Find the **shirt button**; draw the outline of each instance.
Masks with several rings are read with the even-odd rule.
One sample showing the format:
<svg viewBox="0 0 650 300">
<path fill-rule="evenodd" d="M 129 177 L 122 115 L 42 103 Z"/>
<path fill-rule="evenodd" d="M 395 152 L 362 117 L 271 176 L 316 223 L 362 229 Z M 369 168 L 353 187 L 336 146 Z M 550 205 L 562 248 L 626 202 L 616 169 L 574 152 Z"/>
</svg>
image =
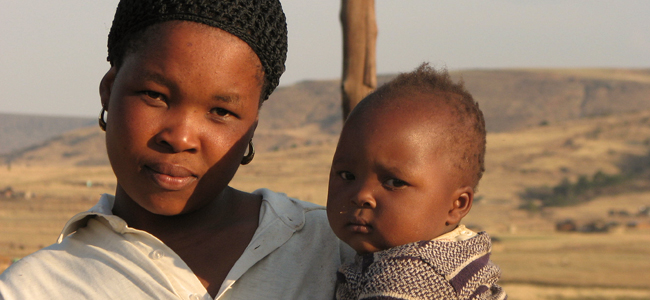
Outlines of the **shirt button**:
<svg viewBox="0 0 650 300">
<path fill-rule="evenodd" d="M 190 294 L 189 299 L 192 300 L 199 300 L 202 298 L 197 294 Z"/>
<path fill-rule="evenodd" d="M 157 260 L 163 257 L 164 255 L 162 251 L 157 249 L 157 250 L 152 251 L 149 256 L 150 256 L 151 259 L 156 260 Z"/>
</svg>

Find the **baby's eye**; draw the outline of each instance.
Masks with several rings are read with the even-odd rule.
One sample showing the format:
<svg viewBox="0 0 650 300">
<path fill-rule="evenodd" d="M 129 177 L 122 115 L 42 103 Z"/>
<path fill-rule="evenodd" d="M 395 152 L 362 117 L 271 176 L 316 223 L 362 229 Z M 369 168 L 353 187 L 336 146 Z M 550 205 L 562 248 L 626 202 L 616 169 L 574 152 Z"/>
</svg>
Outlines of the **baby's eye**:
<svg viewBox="0 0 650 300">
<path fill-rule="evenodd" d="M 213 114 L 217 115 L 221 117 L 224 117 L 229 115 L 233 115 L 231 112 L 225 109 L 221 108 L 214 108 L 210 110 L 210 113 Z"/>
<path fill-rule="evenodd" d="M 408 183 L 404 181 L 399 179 L 391 178 L 386 181 L 385 184 L 386 185 L 391 188 L 402 188 L 408 185 Z"/>
<path fill-rule="evenodd" d="M 342 171 L 338 172 L 339 176 L 344 180 L 354 180 L 355 178 L 354 174 L 350 173 L 352 172 L 345 171 Z"/>
</svg>

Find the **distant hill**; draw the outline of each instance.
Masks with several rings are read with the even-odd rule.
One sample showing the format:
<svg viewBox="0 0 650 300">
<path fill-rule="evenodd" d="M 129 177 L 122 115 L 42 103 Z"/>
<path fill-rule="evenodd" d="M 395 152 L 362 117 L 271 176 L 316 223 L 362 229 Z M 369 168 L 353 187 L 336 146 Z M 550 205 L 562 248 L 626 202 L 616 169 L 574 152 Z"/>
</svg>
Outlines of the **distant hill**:
<svg viewBox="0 0 650 300">
<path fill-rule="evenodd" d="M 59 164 L 71 166 L 86 166 L 109 165 L 105 143 L 105 133 L 98 127 L 90 127 L 86 127 L 70 131 L 29 147 L 23 148 L 0 156 L 0 164 L 8 162 L 13 163 L 17 162 L 29 165 L 54 165 Z"/>
<path fill-rule="evenodd" d="M 646 244 L 650 226 L 650 218 L 640 213 L 650 207 L 650 131 L 649 70 L 470 70 L 452 73 L 454 77 L 463 77 L 483 109 L 490 129 L 487 139 L 486 169 L 469 215 L 462 222 L 478 230 L 485 230 L 495 237 L 493 247 L 494 260 L 502 267 L 506 284 L 520 283 L 519 289 L 539 285 L 539 289 L 521 293 L 533 295 L 538 291 L 578 286 L 598 292 L 630 291 L 617 298 L 642 299 L 647 293 L 648 248 Z M 54 135 L 0 157 L 0 189 L 8 189 L 10 197 L 0 197 L 0 271 L 10 263 L 10 258 L 24 256 L 56 240 L 61 227 L 71 216 L 92 206 L 100 193 L 115 193 L 116 180 L 105 154 L 104 135 L 93 120 L 89 120 L 90 126 Z M 262 108 L 259 126 L 254 139 L 258 154 L 250 165 L 241 167 L 231 184 L 234 188 L 250 191 L 263 187 L 322 205 L 326 203 L 329 168 L 341 125 L 337 81 L 311 81 L 280 88 Z M 563 182 L 592 185 L 601 173 L 610 176 L 641 174 L 619 185 L 608 185 L 606 190 L 592 190 L 589 199 L 574 206 L 546 207 L 527 210 L 519 209 L 527 200 L 521 195 L 529 188 L 564 187 Z M 612 228 L 609 234 L 560 234 L 555 232 L 556 225 L 566 221 L 582 228 L 604 224 Z M 41 117 L 35 117 L 24 127 L 0 124 L 0 128 L 16 139 L 26 138 L 39 130 L 27 127 Z M 567 298 L 580 294 L 582 290 L 568 290 Z M 532 198 L 531 204 L 542 203 L 543 199 Z M 381 81 L 392 76 L 381 76 Z"/>
<path fill-rule="evenodd" d="M 0 154 L 4 154 L 42 142 L 47 139 L 64 133 L 72 130 L 93 125 L 98 121 L 92 118 L 59 117 L 11 114 L 0 113 Z"/>
<path fill-rule="evenodd" d="M 486 118 L 488 132 L 503 132 L 533 126 L 583 118 L 650 109 L 650 69 L 511 69 L 497 69 L 495 70 L 465 70 L 449 72 L 455 80 L 462 78 L 467 88 L 478 102 Z M 338 79 L 328 81 L 306 81 L 278 89 L 263 106 L 260 117 L 261 123 L 275 129 L 293 128 L 316 123 L 324 132 L 337 134 L 341 126 L 340 91 Z M 378 78 L 381 84 L 396 75 L 383 75 Z"/>
<path fill-rule="evenodd" d="M 650 218 L 635 214 L 650 206 L 650 192 L 626 189 L 620 190 L 621 194 L 601 196 L 577 206 L 549 207 L 537 213 L 517 209 L 521 203 L 519 196 L 525 188 L 543 185 L 556 186 L 564 177 L 574 182 L 583 175 L 592 178 L 599 171 L 615 175 L 618 163 L 631 155 L 643 158 L 650 148 L 650 110 L 573 120 L 488 135 L 485 175 L 482 180 L 471 212 L 462 222 L 477 230 L 487 230 L 494 238 L 493 251 L 495 259 L 504 271 L 506 282 L 541 286 L 539 291 L 574 285 L 584 286 L 586 290 L 614 291 L 635 288 L 619 299 L 649 299 L 640 294 L 647 290 L 648 250 L 647 241 Z M 0 164 L 0 188 L 10 187 L 16 197 L 0 199 L 0 272 L 15 257 L 22 257 L 53 242 L 65 222 L 75 214 L 91 207 L 101 193 L 114 193 L 117 182 L 109 165 L 87 166 L 96 162 L 103 135 L 97 126 L 64 134 L 22 154 L 11 167 Z M 330 163 L 335 147 L 334 142 L 320 145 L 300 146 L 284 150 L 260 152 L 251 164 L 240 168 L 231 184 L 236 188 L 249 192 L 263 187 L 318 204 L 325 204 Z M 557 223 L 567 221 L 582 227 L 592 224 L 619 224 L 607 234 L 561 234 L 554 232 Z M 638 186 L 650 186 L 649 179 Z M 634 160 L 633 166 L 643 165 Z"/>
<path fill-rule="evenodd" d="M 549 124 L 579 119 L 650 109 L 650 69 L 584 69 L 557 69 L 555 70 L 472 70 L 453 72 L 451 76 L 462 76 L 468 89 L 479 103 L 485 115 L 488 131 L 493 132 L 501 132 L 544 124 Z"/>
<path fill-rule="evenodd" d="M 503 230 L 522 201 L 522 193 L 529 187 L 554 187 L 566 179 L 573 183 L 579 182 L 581 177 L 594 178 L 598 172 L 611 175 L 625 174 L 627 168 L 645 168 L 634 172 L 648 175 L 647 162 L 650 146 L 650 109 L 644 111 L 573 120 L 497 133 L 489 133 L 487 139 L 486 172 L 480 184 L 470 223 L 495 224 L 497 220 Z M 96 187 L 114 187 L 114 180 L 105 152 L 104 133 L 94 126 L 73 131 L 26 149 L 12 153 L 10 166 L 2 164 L 8 159 L 0 159 L 0 171 L 12 173 L 13 178 L 3 178 L 5 183 L 0 186 L 11 186 L 17 191 L 34 191 L 40 194 L 56 194 L 71 189 L 83 194 L 99 193 L 81 184 L 91 180 Z M 292 196 L 322 204 L 325 200 L 328 170 L 337 140 L 333 139 L 307 145 L 298 145 L 275 151 L 260 151 L 252 164 L 241 168 L 232 186 L 249 191 L 262 187 L 282 191 Z M 634 178 L 633 185 L 610 186 L 607 195 L 646 191 L 650 183 L 650 176 Z M 632 197 L 626 204 L 600 202 L 599 209 L 603 214 L 610 208 L 624 208 L 629 209 L 644 205 L 650 206 L 649 197 Z M 595 216 L 593 210 L 582 211 L 578 214 L 570 215 L 572 219 L 586 220 Z M 290 130 L 287 136 L 296 135 L 301 130 Z M 529 226 L 539 226 L 538 222 L 531 218 Z M 302 128 L 304 132 L 315 130 Z"/>
<path fill-rule="evenodd" d="M 556 124 L 567 121 L 650 109 L 650 69 L 512 69 L 508 70 L 465 70 L 449 72 L 457 80 L 462 78 L 485 114 L 488 132 L 504 132 L 542 125 Z M 332 142 L 336 140 L 342 125 L 339 80 L 321 80 L 300 82 L 293 85 L 278 88 L 264 104 L 260 112 L 260 124 L 255 136 L 256 148 L 261 151 L 271 151 L 299 146 Z M 96 126 L 96 119 L 8 115 L 0 113 L 0 155 L 28 147 L 32 147 L 69 130 L 87 126 Z M 378 79 L 381 84 L 396 75 L 382 75 Z"/>
<path fill-rule="evenodd" d="M 552 228 L 554 221 L 570 217 L 579 222 L 587 222 L 595 218 L 605 218 L 609 209 L 632 211 L 641 206 L 650 206 L 647 188 L 650 184 L 647 159 L 650 148 L 650 108 L 642 111 L 553 122 L 502 132 L 489 132 L 487 139 L 486 172 L 480 183 L 472 214 L 467 218 L 468 224 L 478 224 L 505 232 L 516 218 L 519 228 Z M 10 186 L 17 191 L 31 191 L 39 195 L 95 195 L 101 192 L 109 192 L 116 183 L 105 153 L 104 134 L 96 125 L 65 133 L 41 143 L 0 157 L 0 172 L 7 172 L 0 186 Z M 336 135 L 324 133 L 324 129 L 302 119 L 305 125 L 286 129 L 270 128 L 269 124 L 261 127 L 255 137 L 256 145 L 271 145 L 279 141 L 285 144 L 275 144 L 277 148 L 258 147 L 258 154 L 252 164 L 242 167 L 232 183 L 234 187 L 249 191 L 262 187 L 285 192 L 289 195 L 320 204 L 325 203 L 329 167 L 336 143 Z M 613 176 L 626 173 L 626 168 L 644 168 L 633 171 L 645 176 L 637 176 L 623 185 L 608 185 L 608 191 L 591 191 L 596 198 L 577 206 L 544 209 L 544 214 L 531 217 L 526 211 L 518 210 L 523 201 L 522 194 L 529 188 L 562 186 L 563 180 L 574 184 L 583 178 L 594 179 L 600 172 Z M 620 196 L 631 193 L 647 193 L 642 195 Z M 86 182 L 92 182 L 92 189 L 86 186 Z"/>
</svg>

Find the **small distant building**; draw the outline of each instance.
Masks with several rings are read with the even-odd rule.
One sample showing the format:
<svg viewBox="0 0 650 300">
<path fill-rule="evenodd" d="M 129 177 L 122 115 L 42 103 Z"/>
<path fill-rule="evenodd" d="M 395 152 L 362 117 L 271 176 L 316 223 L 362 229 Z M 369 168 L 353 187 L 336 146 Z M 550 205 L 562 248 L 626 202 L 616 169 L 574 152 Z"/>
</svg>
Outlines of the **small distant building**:
<svg viewBox="0 0 650 300">
<path fill-rule="evenodd" d="M 610 223 L 606 223 L 603 221 L 594 221 L 585 224 L 579 228 L 580 233 L 581 232 L 590 233 L 603 232 L 607 232 L 612 224 Z"/>
<path fill-rule="evenodd" d="M 9 186 L 4 189 L 0 190 L 0 199 L 13 199 L 25 197 L 25 192 L 14 191 L 12 187 L 10 186 Z"/>
<path fill-rule="evenodd" d="M 1 197 L 9 199 L 14 197 L 15 195 L 14 191 L 13 190 L 11 186 L 7 187 L 3 190 L 0 191 L 0 195 Z"/>
<path fill-rule="evenodd" d="M 556 222 L 555 227 L 556 225 L 556 231 L 565 232 L 577 231 L 577 226 L 574 220 L 570 219 L 560 221 Z"/>
<path fill-rule="evenodd" d="M 627 210 L 623 209 L 618 210 L 614 209 L 610 209 L 608 213 L 610 217 L 617 217 L 615 216 L 622 217 L 629 217 L 630 215 L 630 214 Z"/>
<path fill-rule="evenodd" d="M 635 227 L 637 229 L 641 229 L 645 230 L 650 229 L 650 222 L 638 222 Z"/>
</svg>

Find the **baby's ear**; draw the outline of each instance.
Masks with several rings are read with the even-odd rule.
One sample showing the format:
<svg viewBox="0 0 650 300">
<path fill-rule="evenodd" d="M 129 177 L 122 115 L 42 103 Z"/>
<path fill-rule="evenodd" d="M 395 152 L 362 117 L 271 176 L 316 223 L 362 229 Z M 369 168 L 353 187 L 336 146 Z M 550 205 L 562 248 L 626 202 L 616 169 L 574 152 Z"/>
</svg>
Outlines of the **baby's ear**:
<svg viewBox="0 0 650 300">
<path fill-rule="evenodd" d="M 472 187 L 466 186 L 460 188 L 455 191 L 451 208 L 448 213 L 447 218 L 446 224 L 448 225 L 457 224 L 468 214 L 472 206 L 473 201 L 474 191 Z"/>
</svg>

